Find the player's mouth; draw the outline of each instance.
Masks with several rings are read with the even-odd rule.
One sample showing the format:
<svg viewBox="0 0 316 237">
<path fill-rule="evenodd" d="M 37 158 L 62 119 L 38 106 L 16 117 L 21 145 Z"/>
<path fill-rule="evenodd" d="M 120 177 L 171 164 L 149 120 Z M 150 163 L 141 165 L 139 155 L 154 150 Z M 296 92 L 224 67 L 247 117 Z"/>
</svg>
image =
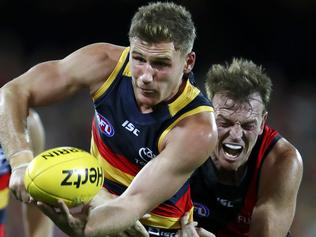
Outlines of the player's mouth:
<svg viewBox="0 0 316 237">
<path fill-rule="evenodd" d="M 142 93 L 142 94 L 147 95 L 151 95 L 155 94 L 155 90 L 151 89 L 148 89 L 139 87 Z"/>
<path fill-rule="evenodd" d="M 233 161 L 237 160 L 240 155 L 242 152 L 244 147 L 241 145 L 229 143 L 223 143 L 222 145 L 223 151 L 225 155 L 226 159 Z"/>
</svg>

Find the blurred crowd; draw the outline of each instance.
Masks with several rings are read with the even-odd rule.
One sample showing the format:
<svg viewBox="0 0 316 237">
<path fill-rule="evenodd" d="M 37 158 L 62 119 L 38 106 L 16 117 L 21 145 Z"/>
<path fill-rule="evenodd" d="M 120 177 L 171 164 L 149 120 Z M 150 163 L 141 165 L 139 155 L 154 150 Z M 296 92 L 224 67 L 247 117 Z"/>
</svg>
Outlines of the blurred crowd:
<svg viewBox="0 0 316 237">
<path fill-rule="evenodd" d="M 292 142 L 301 152 L 304 163 L 304 175 L 298 199 L 296 216 L 292 229 L 294 236 L 305 237 L 316 237 L 316 188 L 316 127 L 313 126 L 316 120 L 316 101 L 314 75 L 314 68 L 316 68 L 315 53 L 316 28 L 313 26 L 316 4 L 307 0 L 274 1 L 256 4 L 250 1 L 238 1 L 188 0 L 175 2 L 183 4 L 191 11 L 196 24 L 198 36 L 195 47 L 197 62 L 194 71 L 202 90 L 205 73 L 211 64 L 230 61 L 232 57 L 243 57 L 263 65 L 274 84 L 269 117 L 269 123 Z M 128 45 L 127 31 L 131 17 L 137 7 L 147 1 L 82 1 L 73 1 L 0 1 L 0 8 L 4 14 L 0 18 L 0 81 L 1 85 L 22 73 L 38 62 L 62 58 L 75 49 L 88 43 L 104 41 L 124 45 Z M 66 145 L 76 146 L 88 150 L 90 143 L 90 127 L 93 111 L 88 93 L 84 92 L 64 103 L 38 109 L 44 124 L 47 136 L 47 148 Z M 12 211 L 8 221 L 8 237 L 23 236 L 17 216 L 19 206 L 13 201 L 10 207 Z M 64 235 L 56 230 L 55 237 Z M 126 6 L 123 10 L 121 4 Z"/>
</svg>

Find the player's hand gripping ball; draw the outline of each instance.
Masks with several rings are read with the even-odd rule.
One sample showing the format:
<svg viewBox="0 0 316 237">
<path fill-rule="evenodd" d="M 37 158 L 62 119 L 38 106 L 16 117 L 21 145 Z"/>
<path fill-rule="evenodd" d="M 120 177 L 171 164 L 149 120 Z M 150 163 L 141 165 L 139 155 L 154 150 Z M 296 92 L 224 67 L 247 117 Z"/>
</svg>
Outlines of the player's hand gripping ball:
<svg viewBox="0 0 316 237">
<path fill-rule="evenodd" d="M 72 147 L 57 147 L 43 152 L 35 157 L 30 163 L 26 170 L 24 181 L 26 189 L 32 197 L 36 200 L 55 206 L 58 199 L 62 199 L 68 207 L 73 207 L 83 203 L 87 203 L 98 193 L 102 186 L 104 179 L 103 170 L 96 158 L 86 151 Z"/>
</svg>

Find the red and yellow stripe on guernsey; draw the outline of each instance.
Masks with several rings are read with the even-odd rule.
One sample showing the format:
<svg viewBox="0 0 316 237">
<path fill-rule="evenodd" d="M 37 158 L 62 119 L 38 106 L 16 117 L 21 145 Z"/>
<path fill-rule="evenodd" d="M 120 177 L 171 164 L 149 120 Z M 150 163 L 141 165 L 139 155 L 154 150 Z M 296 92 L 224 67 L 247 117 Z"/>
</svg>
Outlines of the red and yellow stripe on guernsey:
<svg viewBox="0 0 316 237">
<path fill-rule="evenodd" d="M 9 189 L 7 188 L 0 190 L 0 209 L 1 209 L 5 208 L 8 204 L 9 196 Z"/>
<path fill-rule="evenodd" d="M 151 212 L 150 215 L 151 215 L 150 218 L 142 220 L 141 219 L 141 223 L 145 225 L 159 228 L 170 229 L 179 229 L 181 228 L 181 224 L 180 220 L 182 216 L 176 217 L 170 217 L 156 214 L 153 212 Z M 189 211 L 190 213 L 190 221 L 193 221 L 193 205 Z"/>
<path fill-rule="evenodd" d="M 93 101 L 95 101 L 108 89 L 115 79 L 123 66 L 129 52 L 130 47 L 126 47 L 123 51 L 121 55 L 117 64 L 114 69 L 110 75 L 105 81 L 100 88 L 96 91 L 92 97 Z"/>
<path fill-rule="evenodd" d="M 125 186 L 129 186 L 135 176 L 136 176 L 140 169 L 141 168 L 132 163 L 125 157 L 114 153 L 103 143 L 101 138 L 96 128 L 95 122 L 93 122 L 92 127 L 93 135 L 92 133 L 91 148 L 91 152 L 94 156 L 98 158 L 104 170 L 105 179 L 106 178 L 117 183 Z M 144 220 L 144 224 L 154 227 L 172 229 L 176 228 L 180 228 L 180 219 L 183 214 L 184 206 L 187 206 L 187 210 L 193 211 L 192 206 L 190 195 L 190 191 L 188 189 L 183 196 L 179 199 L 177 203 L 173 204 L 164 203 L 160 205 L 151 212 L 151 218 Z M 190 204 L 188 207 L 188 202 Z"/>
<path fill-rule="evenodd" d="M 104 144 L 100 136 L 96 127 L 95 121 L 93 121 L 92 128 L 93 135 L 91 141 L 91 152 L 94 156 L 98 158 L 104 170 L 105 178 L 106 178 L 115 182 L 123 185 L 127 187 L 131 182 L 140 169 L 141 168 L 134 164 L 125 157 L 114 153 Z"/>
<path fill-rule="evenodd" d="M 10 175 L 9 172 L 1 176 L 0 177 L 0 209 L 1 209 L 5 208 L 8 204 L 9 196 L 9 191 L 8 187 Z"/>
<path fill-rule="evenodd" d="M 1 224 L 0 222 L 0 237 L 5 237 L 5 228 L 4 224 Z"/>
<path fill-rule="evenodd" d="M 8 187 L 10 175 L 9 172 L 5 174 L 0 176 L 0 237 L 4 237 L 5 235 L 5 227 L 4 223 L 5 219 L 5 208 L 7 207 L 9 200 L 9 189 Z"/>
</svg>

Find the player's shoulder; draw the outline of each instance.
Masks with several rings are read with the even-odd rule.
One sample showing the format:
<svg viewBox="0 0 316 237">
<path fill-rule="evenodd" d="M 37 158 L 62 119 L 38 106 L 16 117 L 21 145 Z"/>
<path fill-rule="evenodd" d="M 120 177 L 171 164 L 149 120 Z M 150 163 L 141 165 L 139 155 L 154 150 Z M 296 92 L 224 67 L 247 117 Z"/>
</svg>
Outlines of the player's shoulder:
<svg viewBox="0 0 316 237">
<path fill-rule="evenodd" d="M 182 140 L 175 137 L 184 137 L 187 143 L 190 143 L 190 146 L 193 147 L 195 146 L 198 151 L 207 150 L 209 155 L 217 139 L 217 128 L 213 112 L 208 111 L 204 111 L 187 117 L 182 120 L 172 129 L 172 133 L 177 135 L 173 138 L 177 141 L 181 141 Z"/>
<path fill-rule="evenodd" d="M 112 58 L 116 60 L 119 58 L 122 53 L 126 48 L 126 47 L 113 44 L 109 43 L 99 42 L 98 43 L 94 43 L 86 45 L 78 49 L 76 52 L 78 52 L 78 53 L 90 56 L 101 57 Z"/>
<path fill-rule="evenodd" d="M 127 47 L 114 44 L 103 42 L 98 42 L 90 44 L 89 44 L 82 47 L 83 49 L 92 50 L 90 51 L 97 50 L 104 50 L 109 51 L 107 50 L 117 51 L 121 51 L 121 52 Z"/>
<path fill-rule="evenodd" d="M 182 120 L 176 125 L 185 128 L 187 128 L 190 132 L 191 133 L 198 130 L 199 129 L 206 131 L 212 131 L 217 128 L 216 127 L 213 111 L 209 110 L 204 110 L 206 111 L 201 111 L 199 112 L 186 117 Z"/>
<path fill-rule="evenodd" d="M 293 172 L 293 169 L 299 172 L 303 169 L 303 163 L 301 155 L 297 148 L 290 142 L 285 138 L 283 137 L 278 140 L 269 153 L 265 161 L 270 168 L 269 169 L 273 167 L 277 167 L 286 170 L 292 170 Z"/>
<path fill-rule="evenodd" d="M 299 161 L 301 160 L 301 156 L 300 153 L 296 147 L 290 142 L 285 138 L 283 137 L 279 139 L 279 140 L 275 145 L 272 150 L 272 152 L 275 156 L 282 157 L 285 159 L 291 159 Z"/>
</svg>

